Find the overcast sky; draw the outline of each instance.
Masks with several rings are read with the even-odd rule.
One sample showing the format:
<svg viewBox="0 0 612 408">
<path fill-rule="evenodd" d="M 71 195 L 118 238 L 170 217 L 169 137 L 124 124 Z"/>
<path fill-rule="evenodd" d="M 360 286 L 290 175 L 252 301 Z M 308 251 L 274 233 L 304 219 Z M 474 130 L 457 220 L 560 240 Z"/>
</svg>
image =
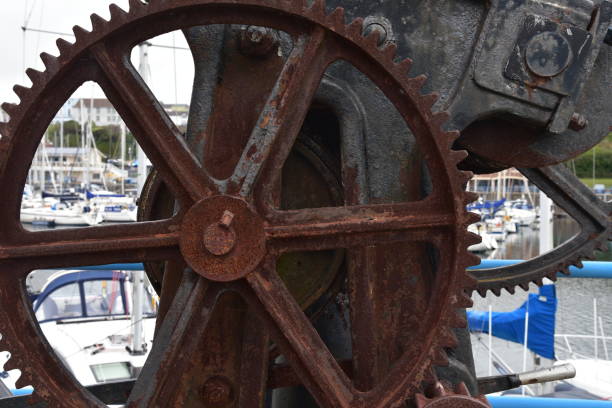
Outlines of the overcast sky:
<svg viewBox="0 0 612 408">
<path fill-rule="evenodd" d="M 108 5 L 114 3 L 127 10 L 128 0 L 19 0 L 2 0 L 0 7 L 0 81 L 0 102 L 15 102 L 19 100 L 12 90 L 15 84 L 32 85 L 24 73 L 24 56 L 26 68 L 30 67 L 42 70 L 44 66 L 39 57 L 40 52 L 47 52 L 56 56 L 58 52 L 55 42 L 59 36 L 28 31 L 25 35 L 25 45 L 23 32 L 21 28 L 26 20 L 29 28 L 66 33 L 72 33 L 73 25 L 80 25 L 87 30 L 91 30 L 90 15 L 96 13 L 107 19 L 109 18 Z M 185 50 L 176 50 L 153 47 L 149 52 L 151 72 L 150 86 L 159 99 L 166 103 L 189 103 L 193 74 L 193 65 L 190 53 Z M 165 35 L 152 40 L 155 44 L 173 45 L 187 47 L 183 35 L 179 32 Z M 89 84 L 80 88 L 74 96 L 79 97 L 103 96 L 100 89 Z M 134 63 L 138 68 L 138 56 L 136 51 Z M 65 35 L 66 40 L 72 42 L 73 38 Z"/>
</svg>

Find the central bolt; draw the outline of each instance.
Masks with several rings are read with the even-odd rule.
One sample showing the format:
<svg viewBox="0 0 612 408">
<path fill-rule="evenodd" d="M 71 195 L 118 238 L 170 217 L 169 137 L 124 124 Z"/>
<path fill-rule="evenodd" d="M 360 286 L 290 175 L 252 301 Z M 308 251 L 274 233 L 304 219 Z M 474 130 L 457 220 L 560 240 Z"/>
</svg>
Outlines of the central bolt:
<svg viewBox="0 0 612 408">
<path fill-rule="evenodd" d="M 236 238 L 235 234 L 231 226 L 234 216 L 232 212 L 225 210 L 218 223 L 212 224 L 204 231 L 204 246 L 212 255 L 220 256 L 228 254 L 233 248 L 235 244 Z"/>
</svg>

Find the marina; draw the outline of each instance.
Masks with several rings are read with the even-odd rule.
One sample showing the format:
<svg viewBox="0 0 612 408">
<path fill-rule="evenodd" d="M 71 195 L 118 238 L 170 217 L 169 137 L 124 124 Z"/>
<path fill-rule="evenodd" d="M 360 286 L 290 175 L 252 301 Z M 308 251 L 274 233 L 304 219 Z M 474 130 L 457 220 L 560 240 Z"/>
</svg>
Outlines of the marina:
<svg viewBox="0 0 612 408">
<path fill-rule="evenodd" d="M 26 0 L 0 5 L 0 55 L 0 217 L 0 408 L 194 408 L 612 408 L 612 109 L 608 86 L 612 48 L 612 3 L 608 0 L 384 1 L 318 0 L 70 0 Z"/>
</svg>

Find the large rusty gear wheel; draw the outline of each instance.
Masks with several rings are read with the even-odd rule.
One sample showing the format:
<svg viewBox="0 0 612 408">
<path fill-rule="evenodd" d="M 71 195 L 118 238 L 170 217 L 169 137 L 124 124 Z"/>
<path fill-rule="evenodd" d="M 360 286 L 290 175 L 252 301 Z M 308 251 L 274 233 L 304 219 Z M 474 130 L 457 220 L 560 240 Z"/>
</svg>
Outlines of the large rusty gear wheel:
<svg viewBox="0 0 612 408">
<path fill-rule="evenodd" d="M 407 78 L 410 60 L 395 63 L 395 46 L 377 49 L 377 34 L 363 38 L 361 18 L 345 26 L 342 8 L 326 15 L 324 2 L 265 0 L 151 0 L 148 4 L 131 0 L 129 13 L 112 4 L 110 22 L 93 14 L 91 32 L 75 26 L 75 44 L 59 40 L 60 56 L 41 55 L 46 71 L 27 70 L 33 88 L 14 87 L 21 100 L 19 105 L 3 104 L 11 120 L 0 124 L 0 182 L 5 198 L 0 205 L 0 327 L 3 347 L 14 353 L 9 365 L 23 370 L 19 383 L 34 385 L 36 397 L 55 407 L 104 406 L 82 388 L 56 357 L 38 327 L 24 289 L 25 277 L 33 269 L 163 260 L 187 263 L 199 276 L 187 269 L 157 335 L 151 354 L 131 394 L 128 405 L 144 407 L 184 405 L 187 394 L 176 395 L 176 388 L 196 379 L 180 376 L 195 362 L 194 345 L 205 334 L 214 308 L 227 292 L 241 296 L 255 316 L 245 324 L 252 341 L 242 351 L 248 358 L 239 375 L 243 382 L 231 385 L 224 377 L 210 376 L 196 394 L 202 394 L 206 407 L 231 403 L 241 407 L 257 405 L 263 401 L 268 378 L 266 356 L 269 340 L 260 327 L 265 327 L 299 379 L 322 407 L 397 407 L 415 396 L 431 366 L 445 364 L 445 348 L 457 346 L 451 329 L 466 325 L 456 310 L 472 305 L 466 291 L 473 288 L 474 281 L 464 270 L 478 261 L 466 251 L 476 238 L 466 228 L 474 220 L 464 208 L 474 198 L 461 188 L 471 175 L 456 168 L 466 154 L 449 150 L 458 133 L 440 130 L 448 115 L 430 112 L 437 96 L 419 93 L 426 77 Z M 338 59 L 346 60 L 370 77 L 396 107 L 415 136 L 427 163 L 433 188 L 427 198 L 416 202 L 280 211 L 269 205 L 280 168 L 288 154 L 326 67 Z M 248 24 L 275 28 L 291 35 L 295 43 L 232 177 L 221 182 L 208 175 L 128 61 L 129 50 L 135 44 L 159 34 L 184 27 L 210 24 Z M 368 391 L 358 390 L 327 348 L 275 270 L 275 258 L 287 251 L 350 248 L 406 241 L 428 243 L 438 249 L 439 257 L 431 294 L 416 334 L 419 341 L 411 345 L 388 373 L 386 379 Z M 26 232 L 19 223 L 20 199 L 30 162 L 44 132 L 56 112 L 79 85 L 90 80 L 99 83 L 179 202 L 180 210 L 169 220 L 69 230 Z"/>
<path fill-rule="evenodd" d="M 608 243 L 612 238 L 612 203 L 607 203 L 601 200 L 562 164 L 554 166 L 529 169 L 525 168 L 519 169 L 528 179 L 544 192 L 560 207 L 577 222 L 580 230 L 570 239 L 550 252 L 518 264 L 497 268 L 473 270 L 472 274 L 478 281 L 477 291 L 484 297 L 489 290 L 499 297 L 503 288 L 513 295 L 517 286 L 527 290 L 530 282 L 542 287 L 543 279 L 548 278 L 555 281 L 558 273 L 570 274 L 569 267 L 573 265 L 581 268 L 583 259 L 594 259 L 595 251 L 604 251 L 608 249 Z"/>
</svg>

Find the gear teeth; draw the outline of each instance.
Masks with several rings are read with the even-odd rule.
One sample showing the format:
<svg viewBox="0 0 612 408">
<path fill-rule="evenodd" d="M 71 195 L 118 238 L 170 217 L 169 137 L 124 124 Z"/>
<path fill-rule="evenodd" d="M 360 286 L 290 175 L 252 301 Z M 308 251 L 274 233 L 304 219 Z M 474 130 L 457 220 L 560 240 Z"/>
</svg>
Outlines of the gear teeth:
<svg viewBox="0 0 612 408">
<path fill-rule="evenodd" d="M 138 0 L 129 0 L 129 11 L 132 13 L 136 11 L 142 10 L 145 6 L 145 5 L 142 1 Z"/>
<path fill-rule="evenodd" d="M 576 260 L 576 261 L 572 263 L 572 265 L 579 269 L 582 269 L 584 266 L 581 260 Z"/>
<path fill-rule="evenodd" d="M 485 288 L 477 288 L 476 290 L 479 295 L 483 298 L 485 298 L 487 294 L 487 289 Z"/>
<path fill-rule="evenodd" d="M 538 286 L 540 287 L 543 286 L 543 279 L 539 278 L 541 279 L 538 279 L 534 280 L 534 283 Z"/>
<path fill-rule="evenodd" d="M 397 64 L 397 68 L 400 74 L 400 75 L 405 76 L 409 73 L 413 64 L 413 60 L 409 58 L 405 58 L 405 59 L 401 61 Z"/>
<path fill-rule="evenodd" d="M 592 261 L 596 259 L 595 255 L 592 253 L 590 252 L 584 255 L 585 260 L 586 259 Z"/>
<path fill-rule="evenodd" d="M 451 329 L 447 328 L 445 328 L 440 334 L 440 344 L 444 347 L 452 348 L 456 348 L 458 345 L 458 340 L 457 338 Z"/>
<path fill-rule="evenodd" d="M 312 4 L 309 10 L 310 14 L 314 17 L 316 18 L 323 19 L 325 18 L 325 1 L 323 0 L 313 0 Z"/>
<path fill-rule="evenodd" d="M 420 93 L 421 89 L 427 80 L 426 76 L 421 74 L 421 75 L 411 78 L 408 79 L 408 87 L 414 91 Z"/>
<path fill-rule="evenodd" d="M 44 80 L 45 75 L 43 72 L 30 68 L 26 69 L 26 74 L 31 81 L 34 87 L 35 86 L 41 84 Z"/>
<path fill-rule="evenodd" d="M 521 282 L 523 283 L 519 283 L 519 285 L 523 290 L 528 291 L 529 289 L 529 283 Z"/>
<path fill-rule="evenodd" d="M 547 278 L 553 281 L 554 282 L 556 282 L 558 280 L 557 273 L 553 273 L 555 272 L 552 273 L 548 275 L 547 274 Z"/>
<path fill-rule="evenodd" d="M 72 29 L 73 32 L 76 40 L 76 42 L 80 42 L 84 40 L 90 33 L 90 32 L 85 29 L 81 26 L 75 25 Z"/>
<path fill-rule="evenodd" d="M 439 94 L 438 94 L 434 92 L 429 94 L 422 95 L 422 102 L 424 109 L 431 110 L 433 106 L 437 101 L 439 98 Z"/>
<path fill-rule="evenodd" d="M 23 101 L 27 96 L 31 88 L 29 88 L 19 85 L 15 85 L 13 88 L 14 93 Z"/>
<path fill-rule="evenodd" d="M 3 103 L 1 106 L 2 108 L 11 118 L 15 116 L 18 111 L 19 107 L 19 105 L 11 103 Z"/>
<path fill-rule="evenodd" d="M 392 61 L 396 58 L 397 52 L 397 45 L 393 43 L 389 43 L 386 45 L 380 50 L 383 57 L 390 61 Z"/>
<path fill-rule="evenodd" d="M 460 134 L 458 131 L 446 131 L 444 132 L 447 145 L 447 147 L 451 149 L 458 138 Z"/>
<path fill-rule="evenodd" d="M 460 171 L 459 174 L 460 180 L 462 185 L 466 185 L 472 178 L 473 177 L 473 173 L 469 171 Z"/>
<path fill-rule="evenodd" d="M 466 205 L 475 201 L 478 199 L 478 194 L 471 192 L 466 191 L 465 193 L 464 191 L 464 196 L 465 200 L 470 200 L 468 201 L 467 201 Z"/>
<path fill-rule="evenodd" d="M 499 297 L 501 296 L 501 289 L 497 288 L 491 288 L 491 292 L 496 296 Z"/>
<path fill-rule="evenodd" d="M 60 53 L 60 56 L 64 55 L 69 52 L 70 49 L 72 45 L 71 43 L 61 38 L 60 38 L 56 40 L 56 45 Z"/>
<path fill-rule="evenodd" d="M 468 231 L 466 234 L 466 244 L 469 246 L 482 242 L 482 240 L 481 236 L 475 233 Z"/>
<path fill-rule="evenodd" d="M 469 225 L 473 224 L 480 221 L 482 219 L 481 218 L 478 214 L 471 212 L 467 212 L 466 220 L 467 220 L 466 224 Z M 464 205 L 468 205 L 467 204 L 472 201 L 464 200 Z"/>
<path fill-rule="evenodd" d="M 462 291 L 458 294 L 457 301 L 457 307 L 465 308 L 469 308 L 473 306 L 473 302 L 471 298 L 466 292 Z"/>
<path fill-rule="evenodd" d="M 363 18 L 358 18 L 354 19 L 346 28 L 347 33 L 349 36 L 356 37 L 361 36 L 363 31 Z"/>
<path fill-rule="evenodd" d="M 482 261 L 480 257 L 474 254 L 470 253 L 468 253 L 465 257 L 466 259 L 467 267 L 480 265 Z M 469 273 L 470 278 L 477 282 L 477 279 L 475 278 L 470 274 Z"/>
<path fill-rule="evenodd" d="M 378 49 L 380 41 L 381 38 L 379 33 L 375 31 L 373 31 L 363 37 L 367 46 L 373 49 Z"/>
<path fill-rule="evenodd" d="M 465 383 L 463 382 L 459 382 L 455 387 L 455 393 L 462 395 L 470 396 L 471 395 Z"/>
<path fill-rule="evenodd" d="M 336 31 L 343 30 L 345 23 L 345 15 L 344 8 L 340 7 L 336 7 L 326 18 L 328 24 L 334 27 Z"/>
<path fill-rule="evenodd" d="M 97 14 L 93 13 L 90 17 L 90 18 L 92 25 L 92 31 L 94 31 L 101 30 L 103 26 L 107 23 L 107 21 Z"/>
<path fill-rule="evenodd" d="M 436 366 L 448 366 L 449 364 L 448 356 L 446 352 L 441 348 L 437 348 L 434 352 L 433 356 L 432 357 L 432 364 Z"/>
<path fill-rule="evenodd" d="M 448 112 L 444 111 L 440 112 L 437 112 L 432 115 L 431 120 L 431 121 L 436 127 L 440 128 L 449 120 L 450 116 Z M 451 151 L 451 154 L 454 154 L 454 152 L 465 152 L 465 157 L 463 158 L 467 157 L 467 152 L 464 150 L 457 150 L 455 151 Z M 463 160 L 462 158 L 461 161 Z M 457 164 L 459 163 L 458 161 Z"/>
<path fill-rule="evenodd" d="M 510 295 L 514 295 L 516 290 L 515 287 L 511 286 L 507 287 L 504 287 L 504 288 Z"/>
<path fill-rule="evenodd" d="M 45 66 L 47 72 L 54 71 L 55 71 L 59 64 L 57 60 L 57 58 L 52 55 L 45 52 L 44 52 L 40 54 L 40 58 Z"/>
<path fill-rule="evenodd" d="M 9 136 L 9 124 L 6 122 L 0 122 L 0 135 L 5 141 Z"/>
<path fill-rule="evenodd" d="M 454 311 L 450 313 L 449 321 L 449 325 L 454 328 L 463 328 L 467 327 L 467 322 L 466 318 L 462 315 L 461 315 L 456 311 Z"/>
<path fill-rule="evenodd" d="M 109 10 L 111 18 L 111 20 L 121 20 L 126 17 L 128 13 L 117 5 L 113 3 L 109 5 Z"/>
</svg>

